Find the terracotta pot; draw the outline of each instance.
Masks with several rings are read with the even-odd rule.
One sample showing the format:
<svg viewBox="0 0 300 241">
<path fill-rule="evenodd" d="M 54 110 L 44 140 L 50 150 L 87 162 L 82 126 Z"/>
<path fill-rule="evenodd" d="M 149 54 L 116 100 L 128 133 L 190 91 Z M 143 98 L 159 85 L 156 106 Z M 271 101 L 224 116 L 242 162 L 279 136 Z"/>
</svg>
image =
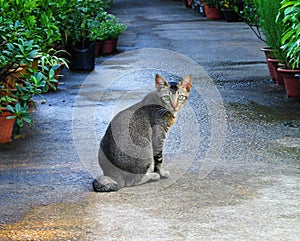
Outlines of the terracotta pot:
<svg viewBox="0 0 300 241">
<path fill-rule="evenodd" d="M 12 115 L 11 113 L 4 108 L 1 108 L 0 117 L 0 143 L 7 143 L 11 141 L 11 139 L 13 128 L 15 121 L 15 119 L 6 119 L 7 117 Z"/>
<path fill-rule="evenodd" d="M 103 40 L 101 49 L 101 53 L 106 54 L 111 54 L 115 52 L 116 51 L 118 38 L 114 39 L 109 39 Z"/>
<path fill-rule="evenodd" d="M 31 68 L 36 69 L 38 68 L 39 58 L 40 60 L 41 56 L 37 56 L 33 58 L 35 59 L 33 60 Z"/>
<path fill-rule="evenodd" d="M 98 40 L 96 40 L 95 51 L 95 56 L 98 57 L 102 54 L 101 53 L 102 41 Z"/>
<path fill-rule="evenodd" d="M 270 76 L 273 81 L 276 81 L 276 78 L 274 73 L 273 66 L 274 65 L 270 64 L 272 63 L 267 60 L 270 59 L 274 58 L 272 54 L 273 53 L 273 49 L 269 47 L 265 47 L 261 49 L 264 53 L 266 58 L 268 68 Z"/>
<path fill-rule="evenodd" d="M 270 47 L 266 46 L 267 47 L 264 47 L 260 50 L 264 52 L 266 59 L 270 58 L 273 59 L 274 59 L 274 55 L 273 54 L 274 50 Z"/>
<path fill-rule="evenodd" d="M 223 18 L 223 14 L 222 13 L 219 9 L 212 7 L 210 7 L 205 4 L 204 3 L 204 7 L 207 19 L 212 20 L 218 20 Z"/>
<path fill-rule="evenodd" d="M 284 82 L 283 78 L 282 73 L 278 71 L 278 69 L 280 62 L 279 60 L 275 59 L 268 58 L 267 61 L 272 65 L 275 79 L 278 85 L 280 85 L 284 86 Z"/>
<path fill-rule="evenodd" d="M 62 69 L 66 66 L 65 65 L 64 63 L 60 63 L 60 67 L 59 68 L 55 70 L 55 77 L 58 81 L 59 80 Z"/>
<path fill-rule="evenodd" d="M 300 98 L 300 78 L 296 76 L 300 74 L 300 70 L 294 70 L 282 68 L 278 68 L 278 73 L 279 71 L 282 75 L 284 80 L 284 83 L 286 90 L 288 98 Z"/>
<path fill-rule="evenodd" d="M 18 82 L 19 85 L 22 85 L 22 83 L 20 83 L 17 81 L 19 77 L 20 78 L 23 74 L 26 74 L 26 70 L 25 70 L 21 67 L 20 67 L 16 69 L 10 69 L 9 72 L 10 72 L 8 76 L 7 75 L 7 80 L 4 86 L 6 87 L 4 88 L 11 89 L 16 89 L 16 83 Z"/>
<path fill-rule="evenodd" d="M 36 56 L 35 58 L 34 56 L 32 63 L 31 61 L 31 65 L 24 64 L 20 64 L 20 68 L 21 66 L 24 70 L 24 73 L 29 74 L 30 74 L 30 71 L 27 69 L 36 69 L 38 68 L 38 64 L 39 60 L 41 57 L 42 56 Z"/>
</svg>

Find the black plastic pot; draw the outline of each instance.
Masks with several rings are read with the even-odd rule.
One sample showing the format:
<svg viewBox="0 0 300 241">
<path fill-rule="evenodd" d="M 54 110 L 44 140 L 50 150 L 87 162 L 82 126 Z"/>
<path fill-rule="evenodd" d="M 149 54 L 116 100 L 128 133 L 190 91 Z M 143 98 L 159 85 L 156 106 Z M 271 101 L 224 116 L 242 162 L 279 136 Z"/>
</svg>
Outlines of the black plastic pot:
<svg viewBox="0 0 300 241">
<path fill-rule="evenodd" d="M 95 42 L 91 42 L 90 44 L 89 42 L 88 48 L 86 48 L 82 49 L 75 46 L 71 46 L 69 45 L 67 49 L 70 55 L 69 59 L 70 63 L 69 66 L 71 70 L 75 70 L 90 71 L 94 70 L 95 62 Z"/>
<path fill-rule="evenodd" d="M 230 22 L 236 22 L 240 21 L 240 18 L 238 14 L 232 9 L 224 9 L 223 12 L 225 20 L 225 21 Z"/>
</svg>

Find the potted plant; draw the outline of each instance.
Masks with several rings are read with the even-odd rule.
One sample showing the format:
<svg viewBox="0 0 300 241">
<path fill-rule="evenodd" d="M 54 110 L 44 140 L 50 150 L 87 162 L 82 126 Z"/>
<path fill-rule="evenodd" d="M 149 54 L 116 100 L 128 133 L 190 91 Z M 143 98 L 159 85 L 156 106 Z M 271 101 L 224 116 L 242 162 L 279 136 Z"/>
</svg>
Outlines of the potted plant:
<svg viewBox="0 0 300 241">
<path fill-rule="evenodd" d="M 16 121 L 16 133 L 18 134 L 20 131 L 20 127 L 22 127 L 25 122 L 32 124 L 33 122 L 30 116 L 30 107 L 35 106 L 36 104 L 33 98 L 36 95 L 41 95 L 43 92 L 44 87 L 45 89 L 46 82 L 44 76 L 38 71 L 31 75 L 23 75 L 18 79 L 18 83 L 22 83 L 16 86 L 16 90 L 7 90 L 11 92 L 12 96 L 17 102 L 13 102 L 6 106 L 7 110 L 13 114 L 10 118 L 14 118 Z"/>
<path fill-rule="evenodd" d="M 31 65 L 38 50 L 38 46 L 34 45 L 32 40 L 24 40 L 23 38 L 19 38 L 16 42 L 9 42 L 7 37 L 1 46 L 0 61 L 0 80 L 1 112 L 6 115 L 5 119 L 15 119 L 18 127 L 22 127 L 24 122 L 32 123 L 28 109 L 30 104 L 34 104 L 32 97 L 37 94 L 41 94 L 45 84 L 44 79 L 39 71 Z M 27 65 L 25 72 L 19 72 L 24 69 L 20 67 L 23 63 Z M 14 33 L 8 33 L 12 35 Z M 4 35 L 2 35 L 3 39 Z"/>
<path fill-rule="evenodd" d="M 89 39 L 89 20 L 88 9 L 80 6 L 79 5 L 76 9 L 75 5 L 68 13 L 68 18 L 66 18 L 66 22 L 64 23 L 65 35 L 67 38 L 66 49 L 70 55 L 69 58 L 70 65 L 70 69 L 75 70 L 83 70 L 90 71 L 94 69 L 95 59 L 95 42 Z"/>
<path fill-rule="evenodd" d="M 101 53 L 106 54 L 110 54 L 116 51 L 117 47 L 117 43 L 119 35 L 123 33 L 126 29 L 125 25 L 120 23 L 118 19 L 114 15 L 110 14 L 104 13 L 103 18 L 99 23 L 98 26 L 94 24 L 91 30 L 90 38 L 94 40 L 102 40 Z"/>
<path fill-rule="evenodd" d="M 6 115 L 5 120 L 7 119 L 18 124 L 16 129 L 18 132 L 25 122 L 32 124 L 29 108 L 36 103 L 33 98 L 36 95 L 41 95 L 48 87 L 47 82 L 57 77 L 55 72 L 59 67 L 56 63 L 63 60 L 61 57 L 47 51 L 55 46 L 60 45 L 61 39 L 61 30 L 57 27 L 61 15 L 56 15 L 59 10 L 55 9 L 54 5 L 63 4 L 70 1 L 50 1 L 43 0 L 39 1 L 33 0 L 21 0 L 17 1 L 11 0 L 0 0 L 1 17 L 0 18 L 0 111 Z M 40 62 L 40 66 L 38 69 L 38 62 Z M 4 129 L 1 126 L 0 130 Z M 75 0 L 70 0 L 76 2 Z"/>
<path fill-rule="evenodd" d="M 36 56 L 40 49 L 38 45 L 34 43 L 34 41 L 25 37 L 23 33 L 27 31 L 26 27 L 23 26 L 19 20 L 14 21 L 5 17 L 5 16 L 0 18 L 0 78 L 6 78 L 7 76 L 12 74 L 20 68 L 26 66 L 31 67 L 34 60 Z"/>
<path fill-rule="evenodd" d="M 272 79 L 275 79 L 279 85 L 283 85 L 283 79 L 281 75 L 278 71 L 278 65 L 283 58 L 283 52 L 281 48 L 281 39 L 283 32 L 283 26 L 282 19 L 277 17 L 280 8 L 280 4 L 281 0 L 253 0 L 253 4 L 255 7 L 256 14 L 252 15 L 258 20 L 256 20 L 259 26 L 257 33 L 257 36 L 266 43 L 268 47 L 272 49 L 272 59 L 269 55 L 267 58 L 268 65 L 271 69 L 269 71 Z M 248 0 L 245 2 L 245 6 L 252 2 Z M 262 30 L 263 34 L 260 34 L 260 29 Z"/>
<path fill-rule="evenodd" d="M 10 23 L 11 32 L 15 32 L 17 28 L 22 28 L 22 30 L 18 31 L 18 35 L 14 35 L 10 36 L 10 42 L 13 42 L 20 37 L 27 40 L 32 40 L 34 44 L 38 45 L 41 51 L 45 51 L 49 48 L 55 43 L 61 41 L 61 36 L 60 31 L 58 27 L 58 21 L 53 15 L 51 5 L 53 5 L 53 1 L 40 0 L 42 1 L 30 0 L 21 0 L 17 1 L 13 0 L 1 0 L 1 13 L 2 19 Z"/>
<path fill-rule="evenodd" d="M 102 43 L 105 37 L 105 29 L 101 27 L 101 22 L 104 21 L 108 13 L 105 11 L 100 11 L 95 18 L 90 20 L 88 24 L 89 26 L 89 38 L 91 41 L 95 41 L 96 45 L 95 46 L 95 56 L 97 56 L 97 57 L 101 55 L 101 51 Z"/>
<path fill-rule="evenodd" d="M 71 0 L 66 2 L 62 9 L 64 16 L 61 20 L 62 24 L 62 31 L 64 31 L 64 36 L 66 36 L 66 40 L 65 44 L 66 48 L 70 55 L 69 59 L 70 63 L 69 65 L 70 69 L 75 70 L 85 70 L 90 71 L 94 69 L 95 59 L 95 42 L 91 35 L 92 31 L 91 30 L 92 26 L 99 24 L 99 18 L 104 10 L 108 6 L 111 1 L 92 0 L 80 1 L 75 0 Z"/>
<path fill-rule="evenodd" d="M 13 115 L 7 108 L 7 106 L 11 103 L 17 102 L 16 101 L 16 99 L 6 95 L 2 96 L 0 96 L 0 143 L 6 143 L 11 141 L 11 139 L 13 128 L 15 121 L 15 119 L 10 117 L 13 117 Z M 5 91 L 2 87 L 0 94 L 4 92 Z"/>
<path fill-rule="evenodd" d="M 44 90 L 46 93 L 49 89 L 53 90 L 57 90 L 59 77 L 60 77 L 61 70 L 65 67 L 69 68 L 68 67 L 68 63 L 67 59 L 63 57 L 68 53 L 64 50 L 56 50 L 52 48 L 46 53 L 45 53 L 40 57 L 39 62 L 39 67 L 41 72 L 44 76 L 44 78 L 47 84 Z"/>
<path fill-rule="evenodd" d="M 241 0 L 221 0 L 221 8 L 224 15 L 225 20 L 228 22 L 236 22 L 240 20 L 239 12 L 242 11 L 243 7 L 243 1 Z"/>
<path fill-rule="evenodd" d="M 204 8 L 206 16 L 209 20 L 218 20 L 223 18 L 223 15 L 220 9 L 222 8 L 220 0 L 206 0 L 202 3 L 204 4 Z"/>
<path fill-rule="evenodd" d="M 34 63 L 38 54 L 40 50 L 39 46 L 35 44 L 33 40 L 28 40 L 19 33 L 26 30 L 18 21 L 14 22 L 14 23 L 1 17 L 0 22 L 0 26 L 1 38 L 2 42 L 0 42 L 0 80 L 5 82 L 5 87 L 13 89 L 17 88 L 16 87 L 16 82 L 19 77 L 24 74 L 29 74 L 29 70 L 35 68 Z"/>
<path fill-rule="evenodd" d="M 243 7 L 242 11 L 240 11 L 240 15 L 242 19 L 250 28 L 254 32 L 258 39 L 259 39 L 267 45 L 261 49 L 264 52 L 270 76 L 272 80 L 277 81 L 277 74 L 279 78 L 279 84 L 283 84 L 282 79 L 277 73 L 277 66 L 279 62 L 276 58 L 280 57 L 280 40 L 282 32 L 282 23 L 276 24 L 276 18 L 280 7 L 279 0 L 271 1 L 273 0 L 244 0 Z"/>
<path fill-rule="evenodd" d="M 33 68 L 33 63 L 36 56 L 39 50 L 37 45 L 34 45 L 32 40 L 28 41 L 24 40 L 21 37 L 17 42 L 7 43 L 2 46 L 2 54 L 0 54 L 0 60 L 1 58 L 0 67 L 0 78 L 3 79 L 7 78 L 10 76 L 15 75 L 18 71 L 18 73 L 22 70 L 24 70 L 23 74 L 28 73 L 29 68 Z M 14 86 L 11 87 L 14 88 Z"/>
<path fill-rule="evenodd" d="M 50 47 L 60 41 L 61 37 L 59 29 L 55 24 L 57 23 L 51 13 L 47 6 L 50 5 L 49 1 L 38 1 L 29 0 L 15 1 L 9 0 L 2 3 L 2 9 L 4 13 L 0 19 L 0 31 L 1 35 L 0 45 L 1 55 L 0 78 L 10 78 L 13 80 L 17 78 L 21 73 L 29 75 L 37 69 L 40 56 L 45 52 L 46 53 Z M 12 7 L 15 11 L 9 11 Z M 14 84 L 12 80 L 12 89 Z"/>
<path fill-rule="evenodd" d="M 267 46 L 261 49 L 264 53 L 266 59 L 269 72 L 270 76 L 272 81 L 276 81 L 275 71 L 274 70 L 273 66 L 271 62 L 271 59 L 274 59 L 273 49 L 271 47 Z"/>
<path fill-rule="evenodd" d="M 12 127 L 16 121 L 16 133 L 18 134 L 25 121 L 31 125 L 32 122 L 29 111 L 29 107 L 36 104 L 33 99 L 32 99 L 34 95 L 39 95 L 42 93 L 46 83 L 44 77 L 41 72 L 37 72 L 31 75 L 23 74 L 18 76 L 15 85 L 12 89 L 7 83 L 9 80 L 9 78 L 0 79 L 0 113 L 1 117 L 0 124 L 0 135 L 3 139 L 0 140 L 1 143 L 8 142 L 11 140 Z M 4 138 L 4 134 L 9 135 Z M 3 126 L 4 124 L 8 124 L 8 126 Z"/>
<path fill-rule="evenodd" d="M 298 77 L 300 73 L 300 29 L 300 2 L 292 0 L 283 0 L 281 3 L 281 7 L 276 21 L 283 21 L 284 31 L 281 42 L 282 44 L 281 48 L 283 52 L 283 60 L 284 66 L 278 69 L 279 72 L 282 73 L 287 94 L 287 97 L 300 98 L 300 83 Z"/>
<path fill-rule="evenodd" d="M 42 89 L 46 83 L 41 78 L 39 79 L 32 77 L 27 81 L 24 79 L 23 85 L 17 84 L 17 89 L 9 89 L 4 86 L 4 80 L 0 85 L 0 92 L 1 96 L 0 101 L 0 114 L 1 118 L 0 123 L 1 126 L 0 131 L 0 138 L 1 136 L 0 143 L 10 142 L 11 138 L 11 135 L 14 124 L 16 121 L 16 133 L 18 134 L 20 131 L 20 127 L 22 127 L 25 121 L 31 125 L 33 121 L 30 117 L 29 108 L 30 104 L 36 104 L 31 98 L 36 94 L 42 93 Z"/>
</svg>

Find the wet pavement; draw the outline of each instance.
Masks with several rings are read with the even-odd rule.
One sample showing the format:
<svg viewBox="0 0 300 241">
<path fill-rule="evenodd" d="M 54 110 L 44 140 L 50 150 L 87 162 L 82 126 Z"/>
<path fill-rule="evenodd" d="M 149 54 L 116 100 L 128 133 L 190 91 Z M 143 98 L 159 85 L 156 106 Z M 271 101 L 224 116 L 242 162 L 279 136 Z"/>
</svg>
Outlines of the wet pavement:
<svg viewBox="0 0 300 241">
<path fill-rule="evenodd" d="M 35 122 L 34 126 L 22 128 L 22 136 L 9 144 L 0 145 L 0 177 L 1 183 L 0 206 L 0 240 L 298 240 L 300 233 L 300 179 L 299 172 L 300 150 L 300 112 L 299 101 L 287 98 L 283 88 L 270 81 L 264 55 L 260 50 L 264 45 L 243 22 L 229 23 L 222 21 L 209 21 L 190 9 L 186 9 L 181 1 L 162 0 L 146 1 L 115 0 L 112 11 L 128 28 L 119 39 L 118 54 L 97 58 L 95 71 L 89 73 L 64 70 L 58 92 L 45 94 L 47 104 L 42 104 L 43 98 L 37 97 L 38 107 L 32 114 Z M 193 89 L 189 103 L 170 133 L 166 142 L 164 156 L 166 165 L 170 172 L 170 178 L 159 182 L 121 190 L 116 193 L 94 193 L 91 185 L 93 178 L 101 173 L 97 161 L 98 144 L 112 116 L 120 110 L 139 100 L 149 91 L 153 90 L 154 76 L 157 72 L 173 81 L 191 72 L 194 78 Z"/>
</svg>

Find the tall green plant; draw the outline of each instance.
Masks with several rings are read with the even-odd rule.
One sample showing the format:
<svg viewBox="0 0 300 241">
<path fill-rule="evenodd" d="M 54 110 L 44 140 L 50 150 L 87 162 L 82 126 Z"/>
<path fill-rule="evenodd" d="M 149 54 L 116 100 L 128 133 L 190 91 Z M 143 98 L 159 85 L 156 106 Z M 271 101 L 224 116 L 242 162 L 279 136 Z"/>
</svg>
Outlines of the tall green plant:
<svg viewBox="0 0 300 241">
<path fill-rule="evenodd" d="M 282 46 L 281 48 L 284 54 L 284 60 L 285 64 L 289 66 L 293 69 L 300 69 L 300 2 L 293 0 L 282 0 L 280 11 L 277 18 L 277 22 L 283 20 L 284 32 L 282 38 Z"/>
<path fill-rule="evenodd" d="M 282 17 L 278 16 L 279 10 L 281 6 L 280 4 L 281 0 L 254 0 L 255 5 L 259 19 L 259 25 L 263 31 L 264 34 L 266 39 L 266 43 L 271 47 L 273 48 L 274 52 L 274 56 L 278 59 L 282 60 L 284 57 L 281 47 L 282 44 L 281 41 L 284 30 L 283 21 L 282 22 Z"/>
</svg>

